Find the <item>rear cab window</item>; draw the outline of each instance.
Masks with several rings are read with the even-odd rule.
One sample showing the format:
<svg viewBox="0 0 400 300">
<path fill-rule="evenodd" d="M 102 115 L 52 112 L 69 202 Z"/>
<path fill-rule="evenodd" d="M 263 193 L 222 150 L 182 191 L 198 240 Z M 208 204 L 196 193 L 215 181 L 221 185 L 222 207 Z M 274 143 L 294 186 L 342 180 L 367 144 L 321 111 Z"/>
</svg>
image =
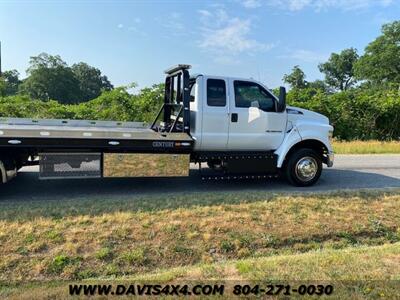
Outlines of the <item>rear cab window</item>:
<svg viewBox="0 0 400 300">
<path fill-rule="evenodd" d="M 226 96 L 226 85 L 225 80 L 217 79 L 207 79 L 207 105 L 209 106 L 213 106 L 222 107 L 226 106 L 227 101 Z"/>
<path fill-rule="evenodd" d="M 190 89 L 190 102 L 195 102 L 196 91 L 197 83 L 196 85 L 196 80 L 191 80 L 189 87 Z"/>
</svg>

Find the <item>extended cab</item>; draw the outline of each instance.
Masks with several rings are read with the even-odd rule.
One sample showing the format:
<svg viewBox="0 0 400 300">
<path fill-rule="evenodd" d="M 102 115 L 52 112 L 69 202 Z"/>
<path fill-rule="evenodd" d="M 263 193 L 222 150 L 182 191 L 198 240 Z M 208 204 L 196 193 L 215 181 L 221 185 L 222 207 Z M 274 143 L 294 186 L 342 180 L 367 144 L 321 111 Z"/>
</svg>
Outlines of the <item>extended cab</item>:
<svg viewBox="0 0 400 300">
<path fill-rule="evenodd" d="M 100 121 L 43 120 L 4 118 L 0 119 L 0 182 L 6 183 L 22 166 L 40 164 L 40 177 L 44 179 L 55 178 L 182 176 L 189 175 L 190 162 L 198 164 L 204 178 L 219 178 L 228 179 L 273 177 L 283 174 L 292 185 L 307 186 L 314 184 L 320 177 L 323 163 L 330 167 L 333 163 L 333 153 L 330 141 L 333 129 L 326 116 L 303 109 L 286 106 L 286 91 L 282 87 L 278 97 L 261 83 L 251 79 L 189 74 L 190 65 L 179 65 L 166 70 L 164 103 L 153 123 Z"/>
</svg>

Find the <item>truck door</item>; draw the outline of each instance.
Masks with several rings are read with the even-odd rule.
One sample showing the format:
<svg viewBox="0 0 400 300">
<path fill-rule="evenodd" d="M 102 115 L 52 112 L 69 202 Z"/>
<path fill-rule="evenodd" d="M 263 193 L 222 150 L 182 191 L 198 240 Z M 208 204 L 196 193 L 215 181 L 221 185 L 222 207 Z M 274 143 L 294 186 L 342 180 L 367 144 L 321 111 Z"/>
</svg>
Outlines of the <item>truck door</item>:
<svg viewBox="0 0 400 300">
<path fill-rule="evenodd" d="M 225 79 L 216 77 L 207 77 L 203 76 L 203 93 L 202 128 L 202 137 L 201 148 L 204 150 L 210 150 L 223 151 L 227 149 L 229 126 L 228 118 L 229 114 L 229 102 L 227 101 L 228 89 L 228 83 Z"/>
<path fill-rule="evenodd" d="M 277 149 L 282 142 L 284 137 L 287 119 L 287 112 L 276 112 L 277 99 L 265 88 L 256 82 L 250 81 L 237 80 L 231 79 L 229 84 L 232 97 L 230 97 L 230 108 L 228 150 L 249 150 L 258 151 L 273 150 Z"/>
</svg>

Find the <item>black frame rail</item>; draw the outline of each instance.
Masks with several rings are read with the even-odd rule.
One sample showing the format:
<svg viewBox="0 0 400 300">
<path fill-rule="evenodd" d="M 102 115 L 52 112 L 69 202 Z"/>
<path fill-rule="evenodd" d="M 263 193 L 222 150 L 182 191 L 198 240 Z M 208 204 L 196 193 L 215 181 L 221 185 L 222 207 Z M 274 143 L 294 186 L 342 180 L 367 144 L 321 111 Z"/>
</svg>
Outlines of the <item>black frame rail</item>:
<svg viewBox="0 0 400 300">
<path fill-rule="evenodd" d="M 157 124 L 161 114 L 163 117 L 162 121 L 164 122 L 165 131 L 172 132 L 181 132 L 190 133 L 190 75 L 188 70 L 192 67 L 189 65 L 185 65 L 181 64 L 170 68 L 164 72 L 167 74 L 165 82 L 164 103 L 151 126 L 152 129 L 156 131 L 161 131 Z M 177 127 L 180 117 L 183 121 L 182 127 Z M 173 115 L 176 116 L 174 120 L 170 117 Z"/>
</svg>

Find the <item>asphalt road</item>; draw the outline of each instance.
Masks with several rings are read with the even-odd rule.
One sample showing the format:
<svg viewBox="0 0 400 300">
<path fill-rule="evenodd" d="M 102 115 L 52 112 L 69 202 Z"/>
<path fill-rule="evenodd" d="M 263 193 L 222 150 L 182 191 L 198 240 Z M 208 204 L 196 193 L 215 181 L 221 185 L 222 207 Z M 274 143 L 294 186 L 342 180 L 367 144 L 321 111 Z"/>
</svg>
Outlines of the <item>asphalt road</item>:
<svg viewBox="0 0 400 300">
<path fill-rule="evenodd" d="M 319 182 L 312 187 L 302 188 L 290 186 L 282 179 L 258 180 L 222 181 L 203 181 L 198 171 L 193 169 L 190 177 L 180 178 L 140 178 L 65 180 L 42 181 L 38 179 L 37 168 L 33 167 L 23 169 L 14 180 L 5 185 L 0 186 L 0 200 L 13 200 L 17 201 L 28 200 L 54 200 L 95 197 L 110 198 L 125 198 L 134 195 L 141 195 L 159 193 L 189 192 L 236 191 L 294 192 L 292 193 L 304 192 L 331 191 L 345 189 L 355 189 L 370 188 L 375 189 L 400 188 L 400 155 L 336 155 L 334 168 L 325 168 Z"/>
</svg>

